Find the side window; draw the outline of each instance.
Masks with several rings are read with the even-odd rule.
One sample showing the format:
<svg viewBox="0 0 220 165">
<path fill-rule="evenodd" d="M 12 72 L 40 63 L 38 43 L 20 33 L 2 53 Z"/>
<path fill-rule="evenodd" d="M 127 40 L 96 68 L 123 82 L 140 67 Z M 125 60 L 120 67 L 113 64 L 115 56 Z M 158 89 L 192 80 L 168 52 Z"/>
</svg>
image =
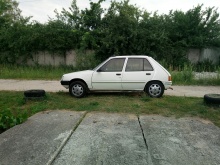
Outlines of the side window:
<svg viewBox="0 0 220 165">
<path fill-rule="evenodd" d="M 125 59 L 126 58 L 115 58 L 117 59 L 112 59 L 102 66 L 99 70 L 102 72 L 120 72 L 122 71 Z"/>
<path fill-rule="evenodd" d="M 124 70 L 128 72 L 133 71 L 153 71 L 153 69 L 151 65 L 147 59 L 141 58 L 129 58 L 127 63 L 126 70 Z"/>
<path fill-rule="evenodd" d="M 147 59 L 144 59 L 144 71 L 153 71 L 153 68 Z"/>
</svg>

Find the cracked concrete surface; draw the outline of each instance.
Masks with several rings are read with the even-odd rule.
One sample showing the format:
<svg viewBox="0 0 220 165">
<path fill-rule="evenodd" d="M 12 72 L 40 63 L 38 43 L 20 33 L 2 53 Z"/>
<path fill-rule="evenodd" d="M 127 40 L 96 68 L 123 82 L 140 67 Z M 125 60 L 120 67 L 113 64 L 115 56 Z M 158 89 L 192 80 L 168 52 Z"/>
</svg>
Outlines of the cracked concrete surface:
<svg viewBox="0 0 220 165">
<path fill-rule="evenodd" d="M 176 165 L 174 164 L 183 165 L 187 164 L 191 165 L 215 165 L 220 164 L 220 157 L 218 156 L 220 152 L 220 129 L 212 124 L 205 122 L 202 120 L 190 118 L 184 118 L 178 119 L 159 116 L 143 116 L 145 115 L 139 117 L 142 124 L 143 130 L 146 138 L 153 164 L 160 165 Z"/>
<path fill-rule="evenodd" d="M 101 164 L 108 165 L 116 164 L 121 165 L 133 164 L 146 165 L 192 165 L 220 165 L 220 159 L 219 155 L 220 151 L 220 129 L 209 121 L 196 118 L 184 118 L 178 119 L 170 117 L 164 117 L 156 115 L 143 115 L 137 116 L 133 114 L 103 113 L 93 112 L 89 113 L 69 111 L 48 111 L 39 113 L 31 117 L 23 124 L 16 126 L 0 135 L 0 165 L 36 165 L 41 164 L 66 165 L 86 165 L 90 164 L 99 165 Z"/>
</svg>

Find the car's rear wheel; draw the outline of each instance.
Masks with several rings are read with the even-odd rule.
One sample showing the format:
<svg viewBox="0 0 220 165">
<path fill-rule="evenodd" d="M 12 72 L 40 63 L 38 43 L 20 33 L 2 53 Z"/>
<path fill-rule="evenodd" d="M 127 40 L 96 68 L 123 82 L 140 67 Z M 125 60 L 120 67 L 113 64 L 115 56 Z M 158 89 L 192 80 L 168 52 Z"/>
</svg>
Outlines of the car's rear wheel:
<svg viewBox="0 0 220 165">
<path fill-rule="evenodd" d="M 151 97 L 158 98 L 162 96 L 164 92 L 164 87 L 162 83 L 158 81 L 154 81 L 149 83 L 148 83 L 145 89 L 146 93 Z"/>
<path fill-rule="evenodd" d="M 87 88 L 85 84 L 86 83 L 84 83 L 80 81 L 76 81 L 72 83 L 71 82 L 69 89 L 69 93 L 73 96 L 79 98 L 83 97 L 85 96 L 87 92 Z"/>
</svg>

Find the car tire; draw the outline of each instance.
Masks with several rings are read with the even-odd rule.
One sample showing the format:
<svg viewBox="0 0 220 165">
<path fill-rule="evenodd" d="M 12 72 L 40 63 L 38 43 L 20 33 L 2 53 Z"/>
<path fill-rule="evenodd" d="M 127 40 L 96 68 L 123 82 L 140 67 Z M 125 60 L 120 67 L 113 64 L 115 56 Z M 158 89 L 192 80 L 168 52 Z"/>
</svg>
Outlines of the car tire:
<svg viewBox="0 0 220 165">
<path fill-rule="evenodd" d="M 209 104 L 219 104 L 220 106 L 220 94 L 205 94 L 204 97 L 204 101 Z"/>
<path fill-rule="evenodd" d="M 69 89 L 69 93 L 73 96 L 79 98 L 81 98 L 85 96 L 87 92 L 87 86 L 81 81 L 76 81 L 72 83 L 71 82 Z"/>
<path fill-rule="evenodd" d="M 46 90 L 33 89 L 32 90 L 28 90 L 24 92 L 24 96 L 27 98 L 35 98 L 44 97 L 46 92 L 44 91 Z"/>
<path fill-rule="evenodd" d="M 151 97 L 155 98 L 159 98 L 162 97 L 162 96 L 164 92 L 164 87 L 162 83 L 158 81 L 154 81 L 149 83 L 148 83 L 145 89 L 146 93 Z"/>
</svg>

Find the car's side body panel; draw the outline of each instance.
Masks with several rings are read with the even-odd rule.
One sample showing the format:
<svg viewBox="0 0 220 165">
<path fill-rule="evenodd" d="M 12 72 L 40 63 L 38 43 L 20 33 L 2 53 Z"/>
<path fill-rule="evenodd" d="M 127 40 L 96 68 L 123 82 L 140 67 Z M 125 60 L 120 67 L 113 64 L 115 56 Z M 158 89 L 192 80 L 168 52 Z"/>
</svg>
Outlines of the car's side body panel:
<svg viewBox="0 0 220 165">
<path fill-rule="evenodd" d="M 122 89 L 125 90 L 143 90 L 147 82 L 151 80 L 153 76 L 154 71 L 148 72 L 142 71 L 140 72 L 123 72 L 122 79 Z"/>
<path fill-rule="evenodd" d="M 94 71 L 92 77 L 92 88 L 91 86 L 90 90 L 122 90 L 121 81 L 121 76 L 122 72 L 100 72 Z"/>
</svg>

